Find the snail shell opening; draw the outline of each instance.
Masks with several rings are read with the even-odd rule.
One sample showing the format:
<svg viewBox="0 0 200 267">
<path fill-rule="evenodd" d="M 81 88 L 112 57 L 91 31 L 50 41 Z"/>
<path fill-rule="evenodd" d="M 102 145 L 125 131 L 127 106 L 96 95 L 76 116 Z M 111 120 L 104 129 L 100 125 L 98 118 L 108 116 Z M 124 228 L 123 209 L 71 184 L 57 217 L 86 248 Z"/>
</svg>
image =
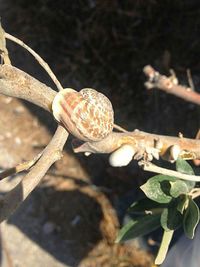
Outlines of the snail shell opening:
<svg viewBox="0 0 200 267">
<path fill-rule="evenodd" d="M 105 138 L 108 134 L 112 132 L 113 128 L 114 120 L 114 114 L 111 102 L 106 96 L 100 93 L 93 89 L 89 88 L 85 88 L 78 92 L 71 88 L 67 88 L 57 93 L 57 94 L 53 101 L 52 108 L 53 114 L 55 119 L 60 123 L 73 135 L 79 139 L 85 141 L 99 141 Z"/>
</svg>

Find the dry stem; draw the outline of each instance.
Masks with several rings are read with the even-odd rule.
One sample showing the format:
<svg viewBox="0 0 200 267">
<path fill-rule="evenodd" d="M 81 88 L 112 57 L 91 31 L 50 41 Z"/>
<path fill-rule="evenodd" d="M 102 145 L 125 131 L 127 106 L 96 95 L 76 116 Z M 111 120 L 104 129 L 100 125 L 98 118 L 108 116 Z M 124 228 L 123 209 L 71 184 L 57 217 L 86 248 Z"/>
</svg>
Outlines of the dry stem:
<svg viewBox="0 0 200 267">
<path fill-rule="evenodd" d="M 6 40 L 7 39 L 8 39 L 16 43 L 26 49 L 38 62 L 46 71 L 51 78 L 55 84 L 57 86 L 58 90 L 62 90 L 63 88 L 62 86 L 49 66 L 36 52 L 23 42 L 17 38 L 7 33 L 5 33 Z"/>
<path fill-rule="evenodd" d="M 152 66 L 149 65 L 145 66 L 143 70 L 148 79 L 148 80 L 145 84 L 146 88 L 149 89 L 156 88 L 166 92 L 174 95 L 187 101 L 200 105 L 200 94 L 192 90 L 192 88 L 179 85 L 177 79 L 173 76 L 168 77 L 164 75 L 162 75 L 158 72 L 152 67 Z"/>
<path fill-rule="evenodd" d="M 21 163 L 14 167 L 1 172 L 0 173 L 0 180 L 1 180 L 7 177 L 15 174 L 20 172 L 29 170 L 34 164 L 35 166 L 35 164 L 41 156 L 41 153 L 39 153 L 34 159 Z"/>
<path fill-rule="evenodd" d="M 51 111 L 51 105 L 54 98 L 56 94 L 56 92 L 49 87 L 42 83 L 37 80 L 28 74 L 10 65 L 3 64 L 5 65 L 0 65 L 0 94 L 3 94 L 7 96 L 15 97 L 23 99 L 35 104 L 39 106 L 48 111 Z"/>
<path fill-rule="evenodd" d="M 20 40 L 4 32 L 0 24 L 0 35 L 2 42 L 2 50 L 4 53 L 4 63 L 9 63 L 6 65 L 0 66 L 0 93 L 9 96 L 22 98 L 35 104 L 49 111 L 51 111 L 52 102 L 56 93 L 50 88 L 43 84 L 24 72 L 17 69 L 11 66 L 8 55 L 5 43 L 5 36 L 9 39 L 19 44 L 31 53 L 47 72 L 57 86 L 59 90 L 63 89 L 60 83 L 46 62 L 34 51 Z M 59 125 L 58 128 L 51 141 L 37 158 L 32 161 L 19 165 L 12 169 L 5 171 L 2 175 L 4 177 L 14 171 L 15 173 L 19 171 L 33 167 L 26 176 L 24 176 L 20 183 L 3 197 L 4 198 L 0 201 L 0 222 L 8 218 L 38 184 L 46 173 L 52 164 L 61 157 L 61 152 L 68 137 L 68 132 Z"/>
<path fill-rule="evenodd" d="M 140 164 L 146 172 L 147 171 L 152 172 L 169 176 L 172 176 L 183 180 L 199 182 L 200 180 L 200 176 L 190 175 L 181 173 L 176 171 L 163 168 L 155 165 L 149 162 L 147 162 L 141 161 Z"/>
<path fill-rule="evenodd" d="M 5 32 L 4 31 L 2 27 L 1 26 L 1 21 L 0 23 L 0 59 L 4 61 L 5 64 L 11 64 L 11 62 L 9 58 L 8 53 L 6 46 Z"/>
<path fill-rule="evenodd" d="M 182 137 L 174 137 L 152 134 L 148 133 L 137 130 L 133 131 L 134 132 L 118 133 L 112 132 L 109 136 L 102 140 L 98 142 L 90 142 L 80 143 L 75 141 L 73 144 L 75 153 L 85 152 L 96 153 L 111 153 L 123 145 L 128 144 L 132 146 L 136 152 L 135 158 L 139 159 L 143 157 L 147 154 L 152 154 L 155 158 L 155 154 L 167 160 L 170 160 L 170 149 L 175 145 L 180 148 L 180 157 L 184 159 L 195 159 L 200 158 L 200 140 L 184 138 Z M 160 148 L 156 148 L 158 143 L 160 144 Z"/>
</svg>

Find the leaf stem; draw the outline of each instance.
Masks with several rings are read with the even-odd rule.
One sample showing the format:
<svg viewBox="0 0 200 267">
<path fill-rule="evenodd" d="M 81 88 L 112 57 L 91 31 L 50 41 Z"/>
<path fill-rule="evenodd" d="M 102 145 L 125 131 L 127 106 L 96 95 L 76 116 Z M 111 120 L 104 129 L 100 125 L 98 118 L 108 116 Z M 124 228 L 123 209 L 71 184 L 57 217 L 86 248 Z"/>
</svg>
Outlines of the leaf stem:
<svg viewBox="0 0 200 267">
<path fill-rule="evenodd" d="M 168 251 L 169 245 L 171 241 L 173 236 L 174 230 L 170 230 L 172 231 L 164 231 L 161 243 L 157 256 L 155 260 L 155 264 L 158 265 L 162 264 L 165 259 L 166 255 Z"/>
</svg>

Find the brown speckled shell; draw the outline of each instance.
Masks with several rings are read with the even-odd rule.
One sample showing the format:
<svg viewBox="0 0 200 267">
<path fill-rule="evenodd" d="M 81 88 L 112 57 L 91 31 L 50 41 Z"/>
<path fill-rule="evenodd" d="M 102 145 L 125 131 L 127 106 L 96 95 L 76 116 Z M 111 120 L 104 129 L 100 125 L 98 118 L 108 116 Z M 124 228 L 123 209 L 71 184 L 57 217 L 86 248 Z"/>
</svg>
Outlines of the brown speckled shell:
<svg viewBox="0 0 200 267">
<path fill-rule="evenodd" d="M 59 92 L 56 96 L 53 102 L 52 106 L 53 114 L 57 121 L 61 123 L 70 133 L 79 139 L 85 141 L 99 141 L 106 137 L 110 133 L 112 132 L 114 120 L 113 108 L 111 103 L 107 97 L 93 89 L 87 88 L 83 89 L 79 92 L 69 88 L 67 88 Z"/>
</svg>

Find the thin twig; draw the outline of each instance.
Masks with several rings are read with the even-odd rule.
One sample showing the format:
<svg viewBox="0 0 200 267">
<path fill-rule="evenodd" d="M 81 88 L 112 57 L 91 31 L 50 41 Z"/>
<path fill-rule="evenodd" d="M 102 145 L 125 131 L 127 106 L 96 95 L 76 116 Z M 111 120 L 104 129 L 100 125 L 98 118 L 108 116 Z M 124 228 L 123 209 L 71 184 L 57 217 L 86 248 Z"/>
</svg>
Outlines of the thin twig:
<svg viewBox="0 0 200 267">
<path fill-rule="evenodd" d="M 191 70 L 189 69 L 187 69 L 187 73 L 188 81 L 190 87 L 194 92 L 195 88 L 192 77 L 191 72 Z"/>
<path fill-rule="evenodd" d="M 1 21 L 0 24 L 0 53 L 1 65 L 3 61 L 6 64 L 11 64 L 11 63 L 8 53 L 6 46 L 5 32 L 4 31 L 1 25 Z"/>
<path fill-rule="evenodd" d="M 200 159 L 194 159 L 193 162 L 195 166 L 199 166 L 200 164 Z M 195 139 L 200 140 L 200 129 L 199 129 L 195 137 Z"/>
<path fill-rule="evenodd" d="M 1 172 L 0 173 L 0 180 L 1 180 L 9 176 L 16 174 L 20 172 L 29 170 L 34 164 L 35 166 L 35 164 L 41 156 L 41 153 L 39 153 L 34 159 L 21 163 L 16 166 Z"/>
<path fill-rule="evenodd" d="M 63 88 L 61 84 L 58 80 L 53 72 L 47 63 L 32 49 L 27 45 L 24 42 L 8 33 L 5 33 L 5 37 L 10 40 L 16 43 L 26 49 L 30 54 L 34 56 L 34 57 L 38 62 L 46 71 L 51 78 L 55 84 L 57 86 L 58 90 L 62 90 Z"/>
<path fill-rule="evenodd" d="M 190 175 L 181 173 L 176 171 L 163 168 L 155 165 L 149 162 L 146 162 L 142 161 L 138 164 L 146 171 L 152 172 L 169 176 L 172 176 L 183 180 L 199 182 L 200 180 L 200 176 Z"/>
<path fill-rule="evenodd" d="M 127 130 L 126 130 L 122 127 L 116 124 L 114 124 L 114 129 L 115 129 L 121 132 L 127 132 Z"/>
<path fill-rule="evenodd" d="M 177 79 L 175 79 L 172 76 L 168 77 L 164 75 L 162 75 L 158 72 L 151 66 L 147 65 L 148 66 L 145 66 L 143 70 L 148 79 L 148 80 L 145 84 L 146 88 L 149 89 L 155 88 L 166 92 L 167 93 L 172 94 L 185 100 L 192 103 L 200 105 L 200 94 L 192 90 L 192 88 L 183 86 L 178 84 L 177 83 Z"/>
</svg>

